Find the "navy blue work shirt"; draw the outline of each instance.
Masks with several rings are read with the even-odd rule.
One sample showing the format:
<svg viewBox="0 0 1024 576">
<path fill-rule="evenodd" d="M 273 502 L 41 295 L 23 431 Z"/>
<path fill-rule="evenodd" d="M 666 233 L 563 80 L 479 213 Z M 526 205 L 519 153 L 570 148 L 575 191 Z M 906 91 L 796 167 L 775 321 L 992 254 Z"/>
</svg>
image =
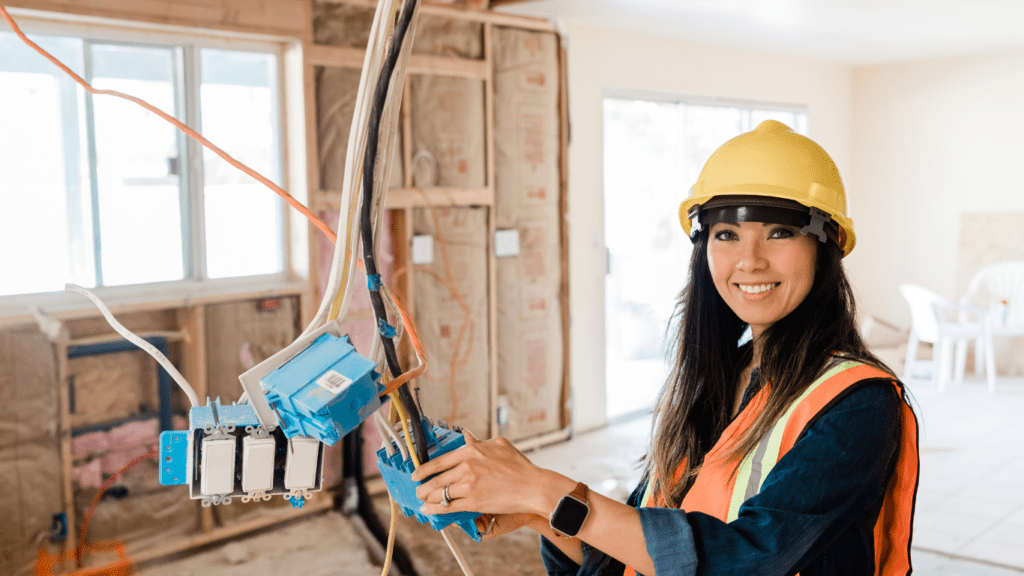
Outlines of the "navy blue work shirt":
<svg viewBox="0 0 1024 576">
<path fill-rule="evenodd" d="M 742 503 L 737 520 L 727 523 L 703 513 L 678 509 L 638 507 L 647 483 L 642 480 L 626 503 L 638 508 L 646 545 L 658 576 L 767 576 L 800 574 L 804 576 L 872 575 L 874 571 L 874 528 L 897 457 L 900 433 L 900 399 L 891 381 L 867 380 L 856 385 L 811 425 L 766 477 L 761 492 Z M 624 564 L 583 542 L 584 564 L 578 565 L 544 537 L 540 549 L 549 576 L 622 576 Z M 744 406 L 758 387 L 753 375 L 740 407 Z"/>
</svg>

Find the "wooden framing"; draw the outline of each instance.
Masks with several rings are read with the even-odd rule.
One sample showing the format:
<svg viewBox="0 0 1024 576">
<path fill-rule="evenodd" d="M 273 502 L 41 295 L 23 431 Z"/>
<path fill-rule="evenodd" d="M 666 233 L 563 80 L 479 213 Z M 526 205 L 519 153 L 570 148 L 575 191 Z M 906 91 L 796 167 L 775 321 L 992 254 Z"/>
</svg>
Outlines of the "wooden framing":
<svg viewBox="0 0 1024 576">
<path fill-rule="evenodd" d="M 405 169 L 401 187 L 388 190 L 385 207 L 392 210 L 392 229 L 396 254 L 395 269 L 404 271 L 397 280 L 396 290 L 410 312 L 415 316 L 415 276 L 411 271 L 409 243 L 413 234 L 412 209 L 427 207 L 456 207 L 481 206 L 487 209 L 488 354 L 490 363 L 488 436 L 495 437 L 499 432 L 497 417 L 498 377 L 498 318 L 497 265 L 493 243 L 496 230 L 495 195 L 497 155 L 495 141 L 494 26 L 505 26 L 534 31 L 558 33 L 551 23 L 537 19 L 487 11 L 465 10 L 423 3 L 419 14 L 483 24 L 483 59 L 411 54 L 407 71 L 411 75 L 429 75 L 482 80 L 484 87 L 484 107 L 485 185 L 481 188 L 432 187 L 416 188 L 413 181 L 413 137 L 411 83 L 407 81 L 403 91 L 401 152 Z M 559 41 L 559 93 L 560 137 L 559 164 L 562 176 L 560 184 L 562 217 L 559 231 L 563 248 L 560 260 L 562 283 L 560 289 L 563 336 L 563 383 L 560 416 L 561 430 L 529 440 L 528 445 L 534 447 L 563 440 L 570 435 L 569 382 L 568 230 L 564 217 L 567 207 L 567 168 L 568 116 L 564 54 Z M 365 49 L 312 44 L 304 47 L 308 75 L 318 67 L 362 68 L 364 61 Z M 335 209 L 340 205 L 341 191 L 316 189 L 310 202 L 314 209 Z M 322 4 L 339 4 L 374 9 L 377 0 L 316 0 Z M 310 158 L 319 158 L 319 143 L 310 138 L 307 145 Z M 319 177 L 319 166 L 310 166 L 310 183 L 316 182 Z M 401 353 L 408 362 L 415 362 L 411 352 L 406 346 Z M 316 120 L 306 123 L 315 134 Z M 307 94 L 307 100 L 315 102 L 315 97 Z"/>
</svg>

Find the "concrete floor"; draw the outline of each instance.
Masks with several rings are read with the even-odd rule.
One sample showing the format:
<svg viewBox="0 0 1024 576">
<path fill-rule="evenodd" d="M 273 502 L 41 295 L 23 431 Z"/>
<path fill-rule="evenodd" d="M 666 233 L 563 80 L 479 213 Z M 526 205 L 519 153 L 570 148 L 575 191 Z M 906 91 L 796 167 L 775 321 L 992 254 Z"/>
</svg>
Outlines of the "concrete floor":
<svg viewBox="0 0 1024 576">
<path fill-rule="evenodd" d="M 1000 378 L 995 395 L 989 395 L 982 381 L 968 379 L 962 386 L 951 386 L 941 395 L 930 382 L 912 381 L 907 384 L 914 398 L 921 425 L 921 472 L 913 546 L 915 573 L 948 576 L 1005 576 L 1024 573 L 1024 378 Z M 527 454 L 536 463 L 587 483 L 595 490 L 624 501 L 640 476 L 636 460 L 645 453 L 651 421 L 649 415 L 578 436 L 571 441 Z"/>
</svg>

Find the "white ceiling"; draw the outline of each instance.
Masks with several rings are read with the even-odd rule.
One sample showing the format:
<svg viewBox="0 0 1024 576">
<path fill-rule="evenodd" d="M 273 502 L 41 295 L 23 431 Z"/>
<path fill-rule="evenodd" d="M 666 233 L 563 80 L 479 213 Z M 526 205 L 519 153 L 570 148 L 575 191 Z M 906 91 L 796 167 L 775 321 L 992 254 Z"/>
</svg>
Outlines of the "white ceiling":
<svg viewBox="0 0 1024 576">
<path fill-rule="evenodd" d="M 1024 1 L 1020 0 L 525 0 L 496 8 L 503 11 L 542 17 L 557 21 L 646 32 L 657 35 L 733 47 L 800 56 L 848 64 L 870 64 L 998 51 L 1024 47 Z"/>
</svg>

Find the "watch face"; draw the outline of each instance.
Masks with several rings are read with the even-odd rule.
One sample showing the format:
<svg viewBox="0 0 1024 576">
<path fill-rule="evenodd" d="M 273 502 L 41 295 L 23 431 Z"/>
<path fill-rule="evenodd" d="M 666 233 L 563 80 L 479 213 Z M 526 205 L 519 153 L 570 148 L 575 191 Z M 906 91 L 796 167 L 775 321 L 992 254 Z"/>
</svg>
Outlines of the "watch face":
<svg viewBox="0 0 1024 576">
<path fill-rule="evenodd" d="M 560 500 L 550 519 L 550 525 L 555 529 L 569 536 L 575 536 L 581 528 L 589 512 L 589 508 L 587 504 L 570 496 L 563 496 Z"/>
</svg>

